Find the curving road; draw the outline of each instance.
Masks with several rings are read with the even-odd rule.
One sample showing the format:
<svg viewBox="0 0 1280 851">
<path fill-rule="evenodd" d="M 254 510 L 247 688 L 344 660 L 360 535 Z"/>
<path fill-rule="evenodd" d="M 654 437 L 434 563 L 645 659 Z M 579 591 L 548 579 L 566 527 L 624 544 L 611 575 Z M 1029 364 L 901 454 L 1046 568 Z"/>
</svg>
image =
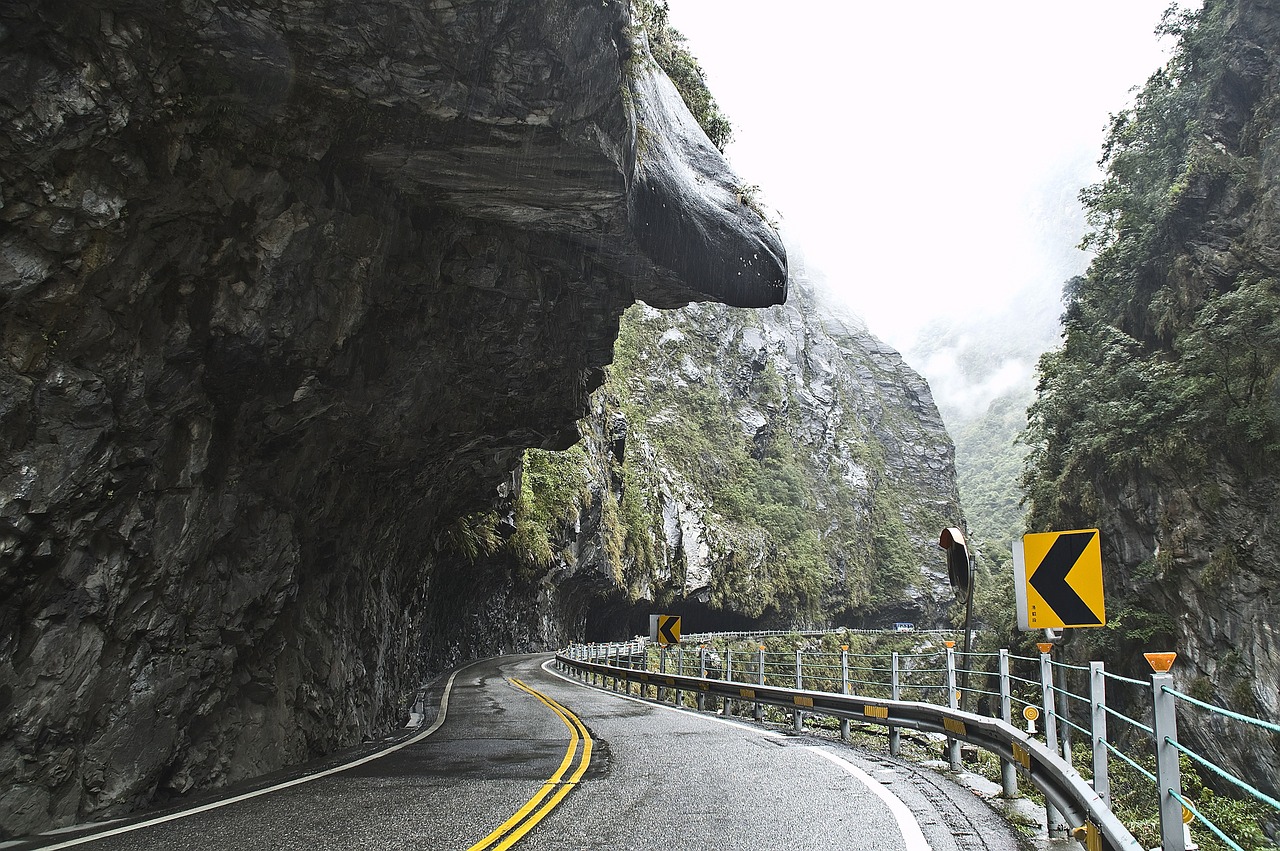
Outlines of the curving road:
<svg viewBox="0 0 1280 851">
<path fill-rule="evenodd" d="M 972 794 L 941 777 L 815 738 L 787 735 L 585 687 L 545 669 L 546 654 L 486 660 L 459 670 L 443 695 L 444 717 L 386 754 L 350 767 L 319 766 L 271 791 L 255 790 L 190 809 L 115 823 L 91 836 L 77 830 L 13 844 L 13 849 L 79 847 L 96 851 L 169 851 L 173 849 L 306 849 L 448 849 L 486 851 L 561 849 L 758 851 L 770 849 L 841 849 L 847 851 L 1017 851 L 1015 833 Z"/>
</svg>

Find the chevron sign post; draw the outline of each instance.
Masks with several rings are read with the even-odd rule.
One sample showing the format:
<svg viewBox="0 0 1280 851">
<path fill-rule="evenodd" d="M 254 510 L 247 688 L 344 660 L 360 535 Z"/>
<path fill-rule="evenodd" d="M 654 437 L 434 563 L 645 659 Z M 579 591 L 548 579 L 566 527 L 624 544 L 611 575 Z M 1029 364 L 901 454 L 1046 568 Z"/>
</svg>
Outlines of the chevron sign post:
<svg viewBox="0 0 1280 851">
<path fill-rule="evenodd" d="M 681 616 L 667 615 L 650 615 L 650 641 L 663 646 L 679 645 L 681 628 Z"/>
<path fill-rule="evenodd" d="M 1097 529 L 1028 534 L 1013 544 L 1015 590 L 1020 628 L 1024 630 L 1094 627 L 1105 626 L 1105 614 L 1100 542 L 1100 534 Z"/>
</svg>

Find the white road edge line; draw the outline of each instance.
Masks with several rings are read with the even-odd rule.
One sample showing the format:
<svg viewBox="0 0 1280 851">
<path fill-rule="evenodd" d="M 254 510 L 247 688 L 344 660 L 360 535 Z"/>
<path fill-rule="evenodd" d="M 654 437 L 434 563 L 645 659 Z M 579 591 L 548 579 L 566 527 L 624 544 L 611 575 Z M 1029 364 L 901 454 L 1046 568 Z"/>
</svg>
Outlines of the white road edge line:
<svg viewBox="0 0 1280 851">
<path fill-rule="evenodd" d="M 907 851 L 931 851 L 931 847 L 926 839 L 918 822 L 914 815 L 904 802 L 873 777 L 859 767 L 836 754 L 830 752 L 819 746 L 804 746 L 809 750 L 840 767 L 863 783 L 866 787 L 886 804 L 897 823 L 905 844 Z"/>
<path fill-rule="evenodd" d="M 381 758 L 422 740 L 436 732 L 445 722 L 451 689 L 457 674 L 479 662 L 474 662 L 453 672 L 445 684 L 436 720 L 429 728 L 384 750 L 369 754 L 354 761 L 268 787 L 178 812 L 48 846 L 40 846 L 40 851 L 52 851 L 84 844 L 209 811 L 336 774 Z"/>
<path fill-rule="evenodd" d="M 809 750 L 832 762 L 860 781 L 886 804 L 898 825 L 907 851 L 933 851 L 915 816 L 904 802 L 873 777 L 857 766 L 841 757 L 818 746 L 804 746 Z M 614 697 L 676 712 L 689 713 L 685 710 L 648 700 L 616 693 L 585 684 L 550 668 L 555 662 L 554 657 L 542 665 L 543 670 L 574 685 L 601 691 Z M 713 716 L 698 713 L 696 717 L 770 737 L 783 738 L 782 733 Z"/>
</svg>

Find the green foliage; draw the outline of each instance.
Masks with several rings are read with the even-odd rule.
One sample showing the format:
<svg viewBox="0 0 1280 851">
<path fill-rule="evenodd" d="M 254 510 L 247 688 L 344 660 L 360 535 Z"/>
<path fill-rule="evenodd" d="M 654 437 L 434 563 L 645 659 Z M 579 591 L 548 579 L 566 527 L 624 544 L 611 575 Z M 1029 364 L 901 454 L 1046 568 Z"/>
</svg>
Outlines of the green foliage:
<svg viewBox="0 0 1280 851">
<path fill-rule="evenodd" d="M 530 449 L 525 452 L 519 491 L 514 501 L 514 533 L 506 540 L 505 547 L 521 564 L 530 569 L 545 568 L 555 559 L 553 536 L 563 524 L 571 523 L 578 517 L 579 509 L 590 501 L 585 464 L 585 455 L 579 446 L 563 452 Z"/>
<path fill-rule="evenodd" d="M 669 12 L 667 0 L 633 0 L 633 15 L 648 36 L 649 46 L 654 59 L 675 85 L 685 103 L 709 139 L 720 151 L 732 140 L 732 127 L 707 87 L 703 69 L 686 47 L 687 39 L 669 24 Z"/>
<path fill-rule="evenodd" d="M 1022 480 L 1032 531 L 1101 525 L 1136 488 L 1167 495 L 1171 489 L 1194 495 L 1199 514 L 1155 517 L 1158 555 L 1135 567 L 1109 602 L 1110 622 L 1087 640 L 1100 655 L 1155 643 L 1171 645 L 1178 628 L 1168 614 L 1151 611 L 1141 596 L 1146 585 L 1186 567 L 1177 532 L 1189 526 L 1213 531 L 1227 509 L 1225 491 L 1234 503 L 1251 498 L 1248 486 L 1280 462 L 1280 283 L 1257 243 L 1270 230 L 1254 223 L 1275 215 L 1258 200 L 1274 195 L 1277 177 L 1252 147 L 1260 127 L 1274 128 L 1275 104 L 1262 99 L 1253 108 L 1271 110 L 1243 116 L 1243 131 L 1224 118 L 1223 92 L 1231 88 L 1225 25 L 1231 3 L 1209 2 L 1199 11 L 1167 15 L 1164 30 L 1180 39 L 1170 63 L 1149 79 L 1131 108 L 1113 117 L 1103 153 L 1104 180 L 1081 193 L 1092 229 L 1084 244 L 1097 252 L 1086 275 L 1068 283 L 1063 347 L 1042 357 L 1036 399 L 1030 407 L 1025 439 L 1030 448 Z M 1235 574 L 1260 570 L 1256 553 L 1223 540 L 1202 565 L 1189 565 L 1205 588 L 1225 585 Z"/>
<path fill-rule="evenodd" d="M 868 473 L 866 485 L 854 488 L 844 477 L 844 465 L 803 440 L 792 388 L 770 359 L 736 375 L 734 386 L 721 386 L 725 378 L 713 365 L 724 358 L 722 330 L 701 329 L 696 322 L 672 323 L 667 316 L 638 306 L 624 315 L 606 388 L 631 423 L 630 443 L 642 440 L 664 467 L 673 468 L 717 515 L 712 545 L 711 604 L 753 616 L 777 615 L 797 623 L 815 623 L 842 611 L 859 617 L 885 603 L 892 605 L 919 579 L 920 558 L 901 508 L 913 499 L 883 475 L 883 450 L 858 429 L 866 427 L 854 414 L 842 419 L 839 433 L 828 438 Z M 769 421 L 753 434 L 742 427 L 744 406 Z"/>
<path fill-rule="evenodd" d="M 460 555 L 472 564 L 482 555 L 489 555 L 497 551 L 502 545 L 502 541 L 497 532 L 499 517 L 495 512 L 487 511 L 475 513 L 458 518 L 443 531 L 440 543 L 442 549 Z"/>
</svg>

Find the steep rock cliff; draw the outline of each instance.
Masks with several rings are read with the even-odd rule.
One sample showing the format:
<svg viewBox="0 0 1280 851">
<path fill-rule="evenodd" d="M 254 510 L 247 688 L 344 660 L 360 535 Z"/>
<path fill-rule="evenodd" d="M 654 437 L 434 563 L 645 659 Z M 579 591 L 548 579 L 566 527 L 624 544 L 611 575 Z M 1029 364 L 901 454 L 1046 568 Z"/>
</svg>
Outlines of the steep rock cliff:
<svg viewBox="0 0 1280 851">
<path fill-rule="evenodd" d="M 1027 476 L 1033 530 L 1098 526 L 1102 533 L 1109 625 L 1073 639 L 1087 655 L 1106 655 L 1114 669 L 1145 672 L 1141 650 L 1176 650 L 1180 656 L 1173 670 L 1179 689 L 1247 714 L 1280 721 L 1280 633 L 1278 627 L 1280 564 L 1280 482 L 1275 471 L 1280 454 L 1280 207 L 1280 11 L 1272 2 L 1209 0 L 1203 11 L 1175 24 L 1181 40 L 1171 65 L 1151 77 L 1133 109 L 1116 116 L 1106 149 L 1107 179 L 1083 195 L 1091 211 L 1097 255 L 1086 276 L 1070 286 L 1064 347 L 1042 359 L 1039 397 L 1031 411 L 1032 463 Z M 1275 795 L 1280 742 L 1264 731 L 1199 715 L 1181 722 L 1180 737 Z"/>
<path fill-rule="evenodd" d="M 506 562 L 510 572 L 543 578 L 562 630 L 573 640 L 619 638 L 645 631 L 654 608 L 686 614 L 687 630 L 753 625 L 784 628 L 825 624 L 880 626 L 901 620 L 941 627 L 952 597 L 936 543 L 940 527 L 960 522 L 952 448 L 926 384 L 898 355 L 820 295 L 793 262 L 791 296 L 786 306 L 753 312 L 702 303 L 667 312 L 636 304 L 624 317 L 614 362 L 583 423 L 584 443 L 564 453 L 528 452 L 512 510 L 488 515 L 490 524 L 507 522 L 507 540 L 487 539 L 500 553 L 477 559 L 483 574 Z"/>
<path fill-rule="evenodd" d="M 15 2 L 0 8 L 0 764 L 0 831 L 8 834 L 125 811 L 157 798 L 244 777 L 360 740 L 393 724 L 420 674 L 419 650 L 439 626 L 421 621 L 430 588 L 454 581 L 436 560 L 440 530 L 502 488 L 525 446 L 565 448 L 611 354 L 619 315 L 636 297 L 664 307 L 710 297 L 749 307 L 782 302 L 787 292 L 783 249 L 647 54 L 625 3 L 560 0 L 357 4 L 336 0 L 279 4 L 198 0 L 160 8 L 121 0 Z M 457 611 L 441 613 L 478 632 L 485 625 Z"/>
</svg>

